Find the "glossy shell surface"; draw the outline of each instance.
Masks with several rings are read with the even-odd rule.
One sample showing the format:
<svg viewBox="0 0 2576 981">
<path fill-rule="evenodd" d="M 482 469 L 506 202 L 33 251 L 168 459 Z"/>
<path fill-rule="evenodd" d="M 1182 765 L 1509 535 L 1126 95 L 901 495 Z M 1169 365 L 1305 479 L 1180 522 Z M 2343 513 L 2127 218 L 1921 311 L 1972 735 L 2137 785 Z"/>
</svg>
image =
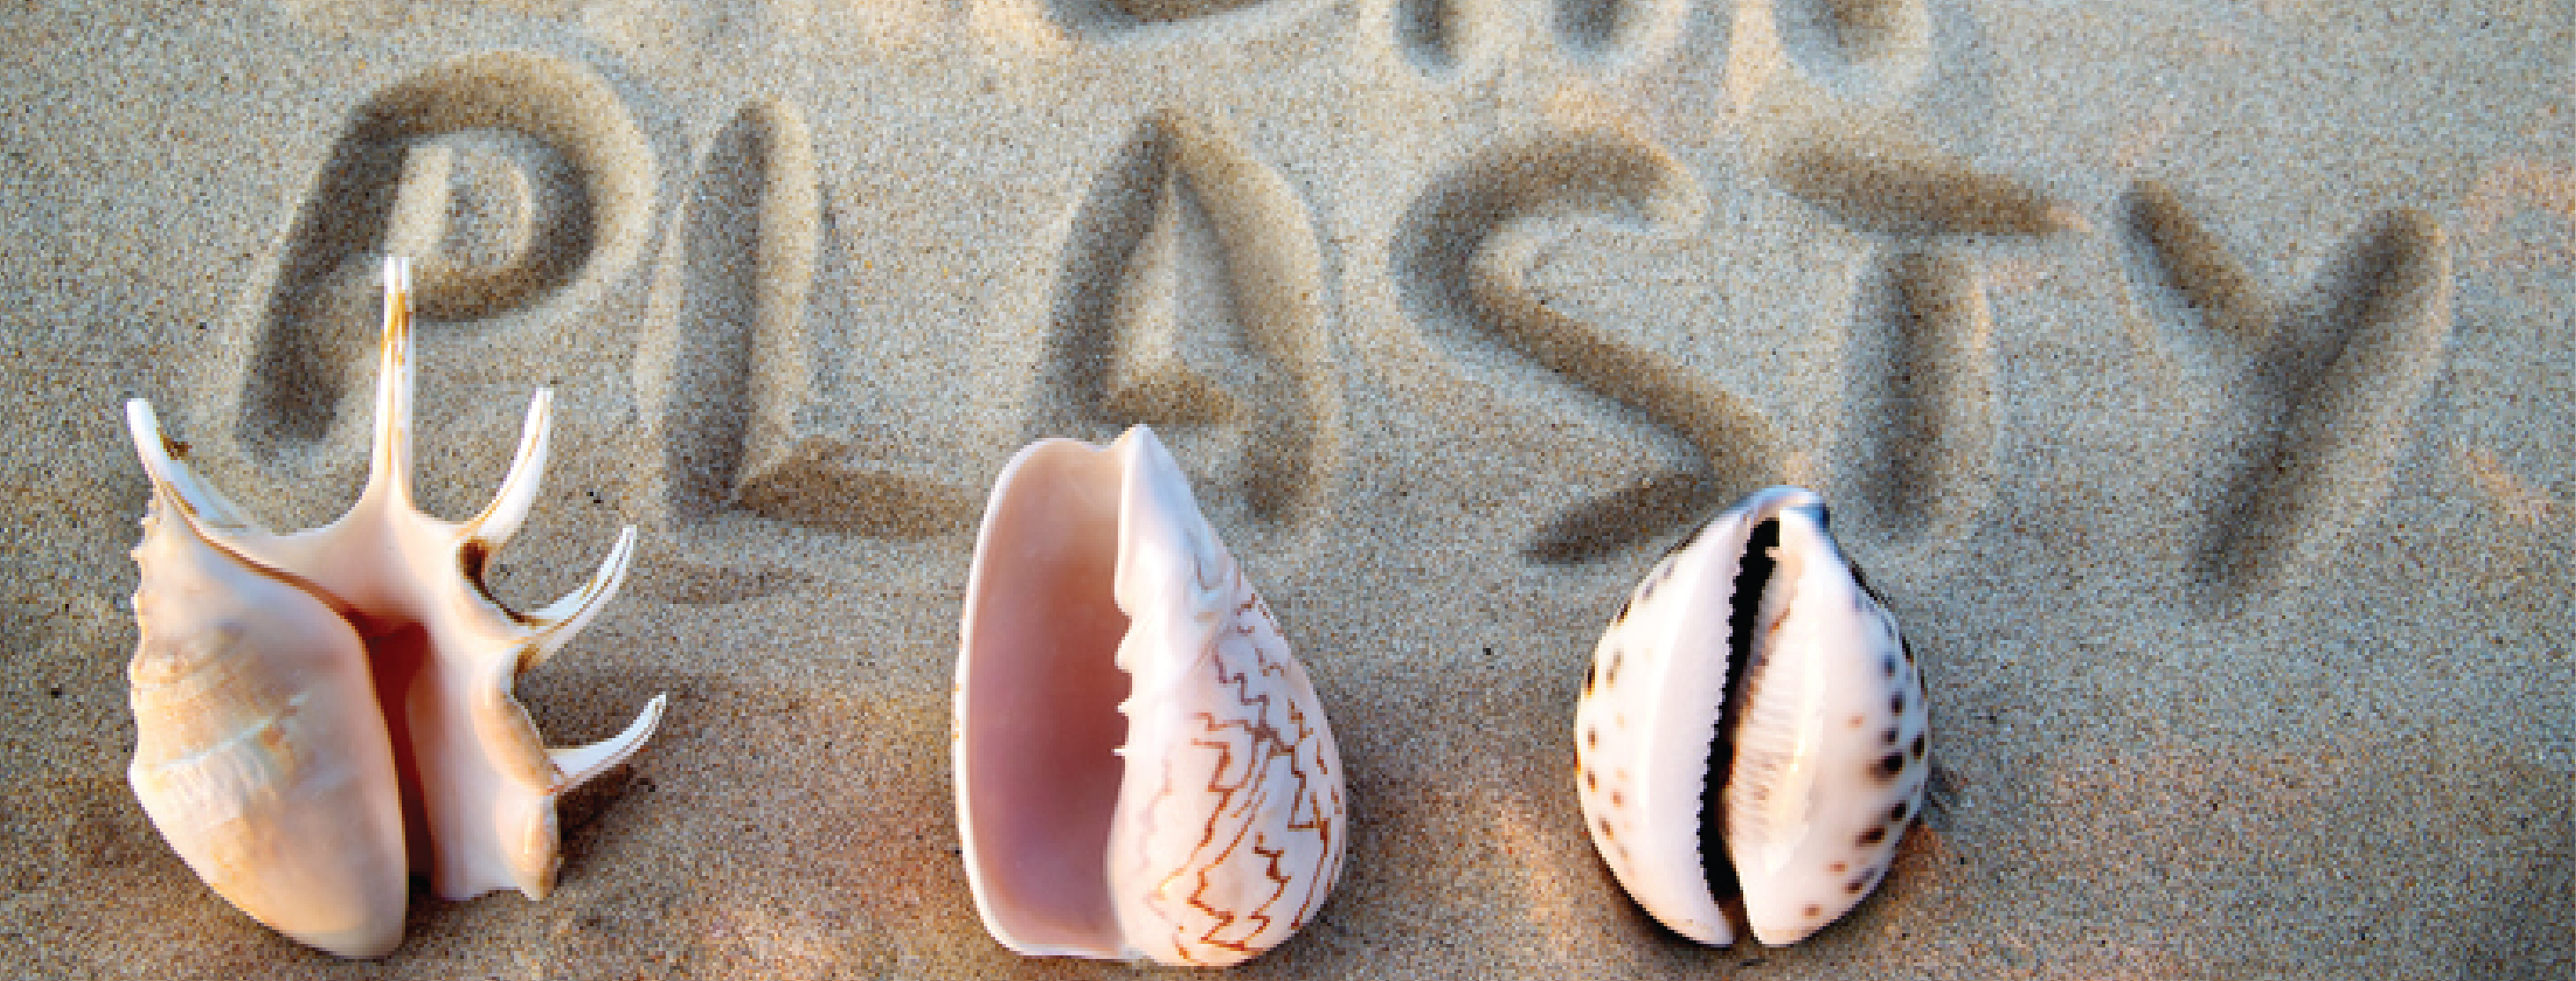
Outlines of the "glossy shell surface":
<svg viewBox="0 0 2576 981">
<path fill-rule="evenodd" d="M 245 912 L 294 939 L 348 958 L 382 955 L 399 943 L 411 873 L 425 873 L 438 895 L 457 900 L 508 887 L 540 899 L 552 888 L 559 858 L 554 803 L 558 795 L 622 762 L 651 735 L 664 705 L 659 696 L 619 735 L 592 745 L 549 749 L 511 690 L 513 681 L 564 645 L 615 594 L 633 551 L 634 529 L 626 528 L 592 581 L 543 610 L 516 612 L 495 601 L 478 579 L 483 564 L 527 517 L 547 453 L 548 394 L 536 395 L 514 461 L 493 504 L 462 525 L 435 519 L 413 507 L 409 485 L 412 364 L 405 261 L 386 263 L 386 305 L 369 478 L 355 506 L 329 526 L 274 534 L 188 470 L 144 400 L 127 403 L 127 422 L 152 485 L 134 602 L 141 640 L 128 672 L 139 741 L 128 779 L 155 827 L 207 885 Z"/>
<path fill-rule="evenodd" d="M 1198 511 L 1183 475 L 1151 431 L 1140 425 L 1106 448 L 1069 440 L 1045 440 L 1021 450 L 998 478 L 979 536 L 967 597 L 955 692 L 954 751 L 963 854 L 979 912 L 992 936 L 1015 952 L 1209 966 L 1236 964 L 1272 948 L 1313 920 L 1338 876 L 1347 837 L 1341 764 L 1318 695 L 1259 596 Z"/>
<path fill-rule="evenodd" d="M 1715 946 L 1734 942 L 1738 915 L 1761 944 L 1793 944 L 1847 913 L 1874 889 L 1890 866 L 1898 840 L 1918 814 L 1927 775 L 1927 709 L 1917 668 L 1892 616 L 1847 562 L 1828 531 L 1824 502 L 1806 489 L 1774 488 L 1753 495 L 1712 521 L 1656 564 L 1621 607 L 1599 644 L 1576 717 L 1581 805 L 1590 834 L 1614 875 L 1647 912 L 1684 937 Z"/>
</svg>

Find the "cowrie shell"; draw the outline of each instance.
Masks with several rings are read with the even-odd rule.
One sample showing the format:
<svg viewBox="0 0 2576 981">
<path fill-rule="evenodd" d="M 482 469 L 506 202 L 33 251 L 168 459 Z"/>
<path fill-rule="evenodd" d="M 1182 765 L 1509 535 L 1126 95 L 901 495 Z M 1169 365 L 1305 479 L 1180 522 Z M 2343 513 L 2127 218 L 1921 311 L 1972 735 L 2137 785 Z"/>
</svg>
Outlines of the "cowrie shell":
<svg viewBox="0 0 2576 981">
<path fill-rule="evenodd" d="M 1598 646 L 1576 717 L 1581 805 L 1594 843 L 1617 879 L 1645 910 L 1677 933 L 1712 946 L 1735 941 L 1734 909 L 1763 945 L 1791 945 L 1848 912 L 1879 884 L 1903 832 L 1918 815 L 1927 775 L 1927 708 L 1916 667 L 1892 616 L 1845 559 L 1830 534 L 1824 501 L 1808 490 L 1783 487 L 1757 492 L 1715 518 L 1656 564 L 1621 607 Z"/>
</svg>

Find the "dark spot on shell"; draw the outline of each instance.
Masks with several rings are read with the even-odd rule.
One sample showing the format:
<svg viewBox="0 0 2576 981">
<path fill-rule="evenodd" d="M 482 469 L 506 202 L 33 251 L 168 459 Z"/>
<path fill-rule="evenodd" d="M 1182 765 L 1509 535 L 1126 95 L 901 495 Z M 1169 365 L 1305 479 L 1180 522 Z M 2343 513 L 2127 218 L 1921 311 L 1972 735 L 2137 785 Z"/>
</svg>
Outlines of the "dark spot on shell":
<svg viewBox="0 0 2576 981">
<path fill-rule="evenodd" d="M 1860 884 L 1859 893 L 1865 893 L 1884 880 L 1887 868 L 1883 866 L 1870 868 L 1859 880 Z"/>
<path fill-rule="evenodd" d="M 1910 815 L 1912 804 L 1911 800 L 1901 801 L 1890 809 L 1887 822 L 1892 825 L 1900 825 L 1907 820 Z"/>
<path fill-rule="evenodd" d="M 1900 668 L 1899 659 L 1893 654 L 1883 655 L 1883 661 L 1882 665 L 1883 671 L 1888 677 L 1893 678 L 1898 675 Z"/>
<path fill-rule="evenodd" d="M 1847 719 L 1847 727 L 1855 729 L 1863 728 L 1866 724 L 1867 720 L 1864 715 L 1854 714 Z"/>
<path fill-rule="evenodd" d="M 1816 918 L 1820 916 L 1822 912 L 1821 906 L 1814 904 L 1807 904 L 1801 908 L 1801 915 L 1806 918 Z"/>
<path fill-rule="evenodd" d="M 1898 743 L 1901 734 L 1897 728 L 1891 727 L 1884 731 L 1883 736 L 1883 742 L 1888 745 L 1892 746 Z"/>
<path fill-rule="evenodd" d="M 1601 683 L 1605 686 L 1615 685 L 1618 673 L 1624 662 L 1624 651 L 1614 647 L 1610 653 Z"/>
<path fill-rule="evenodd" d="M 1604 840 L 1615 840 L 1615 835 L 1611 824 L 1605 817 L 1598 822 L 1599 830 Z"/>
<path fill-rule="evenodd" d="M 1622 624 L 1629 615 L 1633 600 L 1633 596 L 1624 598 L 1613 619 L 1613 627 Z"/>
<path fill-rule="evenodd" d="M 1877 763 L 1876 774 L 1880 780 L 1891 780 L 1901 773 L 1906 763 L 1906 756 L 1901 753 L 1888 753 Z"/>
<path fill-rule="evenodd" d="M 1894 692 L 1891 701 L 1891 707 L 1894 714 L 1901 716 L 1906 713 L 1909 700 L 1908 694 L 1902 687 Z"/>
<path fill-rule="evenodd" d="M 1927 749 L 1926 734 L 1918 733 L 1911 742 L 1909 753 L 1913 759 L 1920 760 L 1925 756 Z"/>
<path fill-rule="evenodd" d="M 1869 878 L 1865 876 L 1848 881 L 1844 887 L 1847 894 L 1857 895 L 1864 891 L 1869 885 Z"/>
<path fill-rule="evenodd" d="M 1588 728 L 1586 732 L 1586 743 L 1587 747 L 1597 747 L 1598 741 L 1597 728 Z"/>
<path fill-rule="evenodd" d="M 1828 871 L 1834 874 L 1840 874 L 1848 870 L 1848 862 L 1838 860 L 1829 864 Z"/>
<path fill-rule="evenodd" d="M 479 539 L 468 539 L 458 550 L 459 571 L 463 578 L 475 584 L 479 591 L 482 587 L 482 580 L 487 563 L 492 551 L 491 546 Z"/>
<path fill-rule="evenodd" d="M 1620 791 L 1613 790 L 1610 795 L 1610 799 L 1611 805 L 1615 808 L 1624 808 L 1624 796 Z"/>
<path fill-rule="evenodd" d="M 1887 835 L 1887 829 L 1883 827 L 1874 827 L 1858 835 L 1857 843 L 1864 847 L 1874 847 L 1884 841 Z"/>
<path fill-rule="evenodd" d="M 1581 772 L 1587 788 L 1593 789 L 1597 790 L 1598 786 L 1597 774 L 1587 768 Z"/>
<path fill-rule="evenodd" d="M 1583 688 L 1585 695 L 1589 696 L 1594 689 L 1598 667 L 1597 664 L 1587 667 Z"/>
</svg>

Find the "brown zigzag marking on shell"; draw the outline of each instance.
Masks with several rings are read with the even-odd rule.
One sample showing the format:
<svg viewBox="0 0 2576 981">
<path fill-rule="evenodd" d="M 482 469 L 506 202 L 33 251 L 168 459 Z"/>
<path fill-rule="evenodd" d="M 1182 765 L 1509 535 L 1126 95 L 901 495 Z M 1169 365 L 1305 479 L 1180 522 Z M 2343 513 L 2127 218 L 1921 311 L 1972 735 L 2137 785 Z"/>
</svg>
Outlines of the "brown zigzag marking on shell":
<svg viewBox="0 0 2576 981">
<path fill-rule="evenodd" d="M 1332 865 L 1340 844 L 1332 839 L 1325 807 L 1312 793 L 1310 777 L 1297 762 L 1296 749 L 1316 733 L 1291 699 L 1287 719 L 1297 738 L 1289 739 L 1267 721 L 1273 704 L 1269 695 L 1251 695 L 1252 675 L 1284 675 L 1285 667 L 1272 660 L 1253 626 L 1237 626 L 1232 630 L 1255 663 L 1250 669 L 1238 668 L 1228 676 L 1225 638 L 1216 639 L 1204 659 L 1216 673 L 1220 687 L 1232 686 L 1237 704 L 1251 710 L 1250 721 L 1220 723 L 1209 713 L 1196 713 L 1205 735 L 1218 735 L 1229 729 L 1241 729 L 1258 755 L 1245 770 L 1243 785 L 1223 786 L 1218 779 L 1230 769 L 1234 759 L 1231 741 L 1193 738 L 1190 745 L 1216 749 L 1220 759 L 1205 790 L 1221 799 L 1193 852 L 1203 851 L 1219 837 L 1216 819 L 1228 813 L 1236 794 L 1257 783 L 1270 760 L 1286 758 L 1295 787 L 1290 799 L 1305 803 L 1314 812 L 1310 821 L 1289 823 L 1287 830 L 1314 832 L 1325 841 L 1317 873 Z M 1184 901 L 1214 922 L 1196 941 L 1202 944 L 1252 955 L 1258 951 L 1243 942 L 1222 939 L 1219 935 L 1239 922 L 1249 920 L 1260 924 L 1247 935 L 1256 938 L 1270 933 L 1277 920 L 1269 911 L 1297 880 L 1278 867 L 1285 848 L 1263 848 L 1248 822 L 1214 859 L 1200 865 L 1198 884 Z M 1230 856 L 1245 834 L 1254 834 L 1251 851 L 1265 859 L 1265 876 L 1275 885 L 1270 895 L 1251 911 L 1237 914 L 1219 910 L 1205 899 L 1213 885 L 1208 875 Z M 1236 606 L 1237 617 L 1257 613 L 1276 635 L 1275 620 L 1257 594 Z M 1291 918 L 1291 931 L 1303 926 L 1314 911 L 1317 890 L 1310 890 L 1299 910 Z M 1231 568 L 1229 586 L 1248 594 L 1239 566 Z M 1163 918 L 1179 933 L 1185 929 L 1168 915 Z M 1167 878 L 1156 894 L 1166 894 L 1174 880 Z"/>
</svg>

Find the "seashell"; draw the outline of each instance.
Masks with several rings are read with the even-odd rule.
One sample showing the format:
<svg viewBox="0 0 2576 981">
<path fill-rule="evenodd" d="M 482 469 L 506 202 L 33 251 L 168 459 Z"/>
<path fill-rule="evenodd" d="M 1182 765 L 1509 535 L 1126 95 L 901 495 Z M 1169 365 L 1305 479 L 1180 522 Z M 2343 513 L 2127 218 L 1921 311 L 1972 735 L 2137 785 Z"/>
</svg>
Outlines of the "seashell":
<svg viewBox="0 0 2576 981">
<path fill-rule="evenodd" d="M 1734 912 L 1766 946 L 1792 945 L 1851 910 L 1878 884 L 1925 791 L 1927 708 L 1914 662 L 1893 618 L 1835 546 L 1822 498 L 1804 489 L 1779 487 L 1757 492 L 1704 526 L 1659 562 L 1622 606 L 1598 646 L 1577 714 L 1580 801 L 1594 843 L 1619 882 L 1657 920 L 1690 939 L 1721 947 L 1734 941 Z"/>
<path fill-rule="evenodd" d="M 658 695 L 621 734 L 588 746 L 549 750 L 510 686 L 568 641 L 616 592 L 633 552 L 634 528 L 626 528 L 591 582 L 557 603 L 526 614 L 501 606 L 479 582 L 484 561 L 518 529 L 533 502 L 547 452 L 550 393 L 535 395 L 515 458 L 493 504 L 463 525 L 437 520 L 414 507 L 409 486 L 412 381 L 406 260 L 389 259 L 371 472 L 355 506 L 329 526 L 285 534 L 269 532 L 175 458 L 147 401 L 127 402 L 127 421 L 154 490 L 135 557 L 141 574 L 134 602 L 141 640 L 128 672 L 139 740 L 128 778 L 152 823 L 202 880 L 242 911 L 300 942 L 346 957 L 381 956 L 399 943 L 411 869 L 425 871 L 439 896 L 460 900 L 505 887 L 539 899 L 551 889 L 559 860 L 554 798 L 625 760 L 652 734 L 665 703 Z"/>
<path fill-rule="evenodd" d="M 953 745 L 963 855 L 976 904 L 989 933 L 1014 952 L 1211 966 L 1237 964 L 1273 947 L 1312 921 L 1338 876 L 1347 838 L 1341 763 L 1318 696 L 1263 603 L 1203 518 L 1177 465 L 1149 429 L 1137 425 L 1107 448 L 1056 438 L 1028 445 L 1005 466 L 987 506 L 968 583 L 955 694 Z"/>
</svg>

